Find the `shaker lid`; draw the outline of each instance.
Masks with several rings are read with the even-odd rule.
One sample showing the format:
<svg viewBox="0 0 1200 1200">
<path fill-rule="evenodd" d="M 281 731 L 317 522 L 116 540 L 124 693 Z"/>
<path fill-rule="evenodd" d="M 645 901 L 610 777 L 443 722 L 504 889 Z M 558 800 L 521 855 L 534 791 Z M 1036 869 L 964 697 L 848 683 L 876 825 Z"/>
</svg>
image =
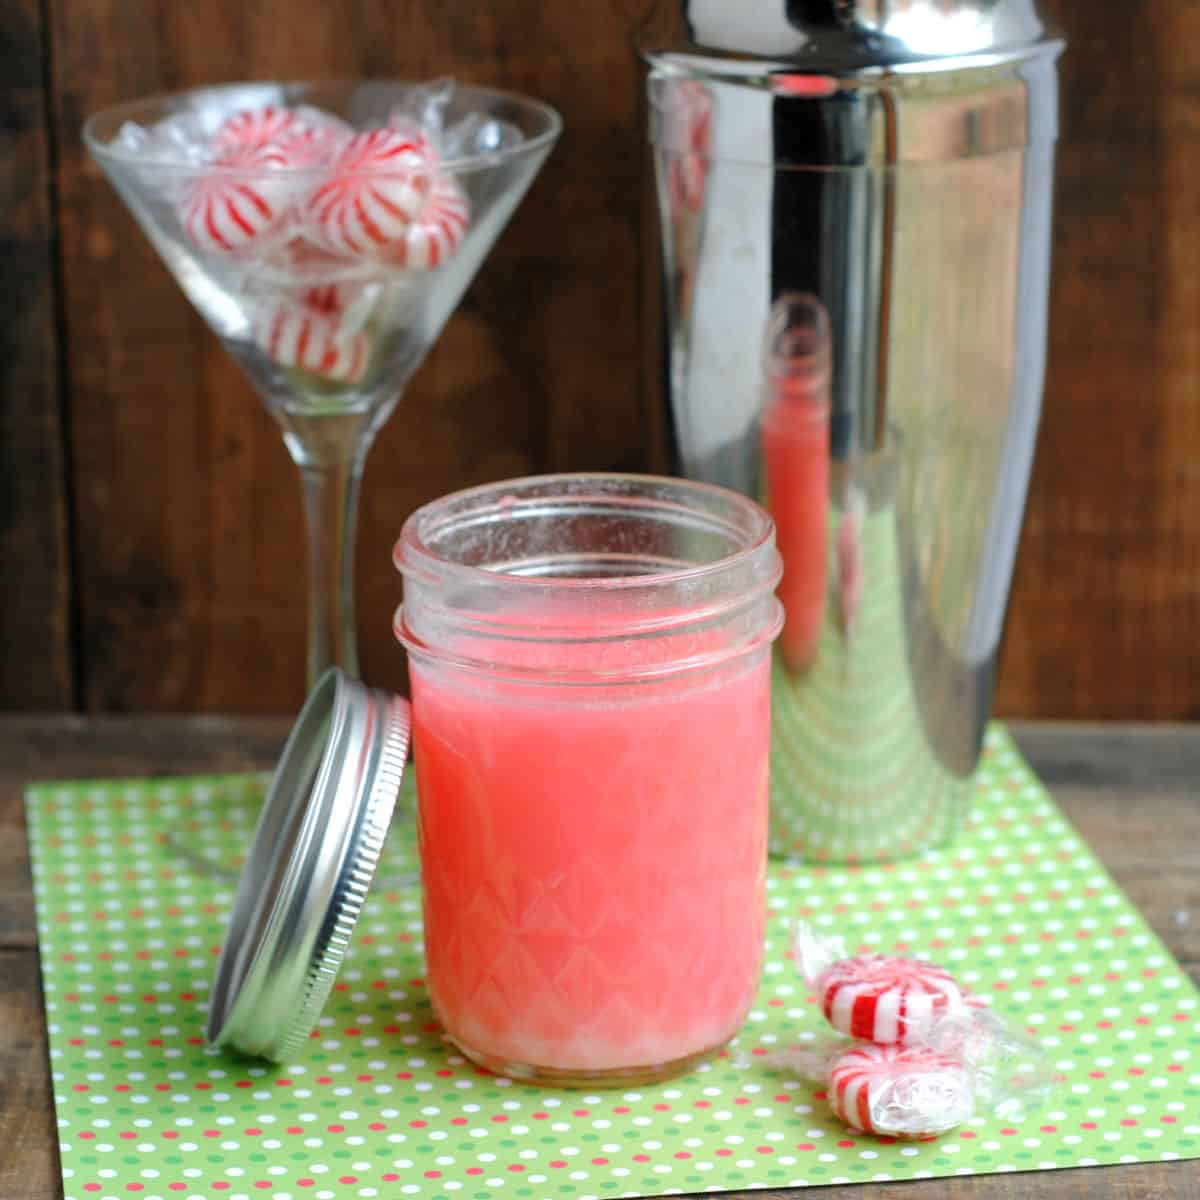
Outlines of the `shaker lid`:
<svg viewBox="0 0 1200 1200">
<path fill-rule="evenodd" d="M 800 65 L 807 72 L 847 73 L 874 68 L 926 64 L 935 70 L 949 58 L 1020 52 L 1041 41 L 1045 29 L 1031 0 L 744 0 L 660 0 L 639 39 L 642 51 L 658 65 L 676 65 L 712 76 L 746 76 L 765 69 Z"/>
<path fill-rule="evenodd" d="M 408 701 L 362 685 L 333 667 L 318 681 L 294 726 L 273 776 L 237 891 L 212 990 L 206 1036 L 210 1044 L 281 1062 L 294 1058 L 317 1023 L 347 949 L 381 853 L 405 769 L 410 733 Z"/>
</svg>

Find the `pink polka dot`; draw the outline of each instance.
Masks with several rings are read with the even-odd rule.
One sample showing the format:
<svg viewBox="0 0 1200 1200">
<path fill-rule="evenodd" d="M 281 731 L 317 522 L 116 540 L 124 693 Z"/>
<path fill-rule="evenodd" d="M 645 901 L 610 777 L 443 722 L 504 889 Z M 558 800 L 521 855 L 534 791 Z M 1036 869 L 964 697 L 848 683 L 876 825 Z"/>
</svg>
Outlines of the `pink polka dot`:
<svg viewBox="0 0 1200 1200">
<path fill-rule="evenodd" d="M 717 1156 L 724 1157 L 728 1157 L 732 1155 L 732 1150 L 725 1148 L 721 1148 L 715 1152 Z"/>
<path fill-rule="evenodd" d="M 1095 1130 L 1098 1125 L 1094 1122 L 1080 1122 L 1080 1128 L 1086 1130 Z"/>
<path fill-rule="evenodd" d="M 1169 1115 L 1165 1115 L 1160 1118 L 1161 1123 L 1169 1124 L 1173 1124 L 1177 1122 L 1177 1117 Z"/>
<path fill-rule="evenodd" d="M 101 1190 L 101 1186 L 97 1183 L 88 1183 L 84 1185 L 84 1190 L 90 1192 L 97 1192 Z"/>
<path fill-rule="evenodd" d="M 551 1168 L 558 1169 L 564 1168 L 568 1165 L 565 1161 L 559 1160 L 552 1160 L 549 1164 Z"/>
<path fill-rule="evenodd" d="M 674 1157 L 678 1159 L 682 1159 L 686 1160 L 691 1158 L 691 1154 L 686 1151 L 679 1151 L 675 1153 Z"/>
<path fill-rule="evenodd" d="M 424 1173 L 424 1178 L 436 1179 L 441 1177 L 441 1172 L 436 1170 L 429 1170 Z"/>
<path fill-rule="evenodd" d="M 497 1123 L 506 1123 L 508 1119 L 506 1115 L 498 1114 L 491 1117 L 492 1122 Z"/>
<path fill-rule="evenodd" d="M 807 1143 L 799 1143 L 796 1148 L 802 1151 L 811 1151 L 815 1148 L 813 1143 L 805 1142 Z"/>
<path fill-rule="evenodd" d="M 483 1169 L 479 1167 L 471 1167 L 467 1169 L 466 1173 L 471 1176 L 477 1176 L 483 1174 Z M 564 1165 L 564 1164 L 551 1163 L 551 1166 Z"/>
<path fill-rule="evenodd" d="M 315 1186 L 315 1181 L 310 1178 L 302 1178 L 297 1180 L 297 1186 L 304 1187 L 310 1187 Z"/>
<path fill-rule="evenodd" d="M 1137 1121 L 1132 1118 L 1125 1118 L 1120 1121 L 1120 1124 L 1125 1127 L 1132 1127 L 1137 1125 Z"/>
<path fill-rule="evenodd" d="M 216 1181 L 211 1184 L 214 1190 L 219 1190 L 223 1191 L 229 1189 L 231 1185 L 227 1182 L 223 1181 Z"/>
<path fill-rule="evenodd" d="M 511 1172 L 515 1173 L 519 1173 L 525 1170 L 524 1166 L 520 1164 L 510 1164 L 507 1169 Z"/>
<path fill-rule="evenodd" d="M 607 1165 L 609 1161 L 606 1157 L 596 1157 L 591 1160 L 593 1165 Z M 675 1156 L 679 1158 L 679 1155 Z"/>
<path fill-rule="evenodd" d="M 356 1176 L 348 1175 L 339 1177 L 338 1182 L 344 1184 L 353 1184 L 358 1181 Z"/>
<path fill-rule="evenodd" d="M 650 1161 L 650 1156 L 643 1154 L 633 1155 L 633 1161 L 641 1163 L 645 1163 Z"/>
<path fill-rule="evenodd" d="M 391 1182 L 398 1181 L 400 1177 L 398 1174 L 390 1172 L 382 1175 L 381 1177 L 384 1182 Z"/>
<path fill-rule="evenodd" d="M 838 1147 L 843 1149 L 855 1147 L 855 1142 L 851 1139 L 842 1139 L 837 1142 Z"/>
<path fill-rule="evenodd" d="M 250 1136 L 257 1136 L 261 1135 L 262 1131 L 260 1128 L 253 1127 L 249 1127 L 244 1130 L 245 1135 Z"/>
<path fill-rule="evenodd" d="M 261 1189 L 265 1189 L 272 1186 L 270 1182 L 265 1180 L 255 1181 L 254 1187 Z"/>
<path fill-rule="evenodd" d="M 1003 1136 L 1014 1136 L 1017 1134 L 1017 1130 L 1012 1128 L 1002 1128 L 1000 1131 Z"/>
<path fill-rule="evenodd" d="M 773 1148 L 769 1146 L 764 1145 L 756 1148 L 757 1153 L 766 1155 L 773 1153 Z M 839 1146 L 853 1146 L 855 1143 L 851 1141 L 849 1142 L 839 1142 Z"/>
<path fill-rule="evenodd" d="M 381 1122 L 373 1122 L 369 1124 L 368 1128 L 373 1131 L 382 1131 L 386 1129 L 386 1125 Z"/>
<path fill-rule="evenodd" d="M 80 1139 L 87 1140 L 94 1139 L 96 1135 L 90 1131 L 82 1131 L 77 1135 Z"/>
<path fill-rule="evenodd" d="M 168 1189 L 176 1191 L 181 1191 L 186 1190 L 187 1184 L 180 1182 L 172 1182 L 168 1184 Z"/>
</svg>

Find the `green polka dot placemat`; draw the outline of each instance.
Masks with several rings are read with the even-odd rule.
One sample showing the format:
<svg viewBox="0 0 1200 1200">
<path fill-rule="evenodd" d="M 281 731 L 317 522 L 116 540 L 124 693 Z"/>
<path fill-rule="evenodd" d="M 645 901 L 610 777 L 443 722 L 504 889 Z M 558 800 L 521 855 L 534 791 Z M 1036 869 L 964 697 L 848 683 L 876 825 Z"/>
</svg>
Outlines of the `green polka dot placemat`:
<svg viewBox="0 0 1200 1200">
<path fill-rule="evenodd" d="M 1200 1026 L 1196 991 L 1061 815 L 1001 731 L 991 732 L 968 827 L 949 848 L 894 867 L 813 870 L 774 866 L 768 883 L 772 917 L 762 991 L 741 1036 L 720 1058 L 679 1080 L 629 1091 L 548 1091 L 478 1072 L 442 1043 L 423 988 L 419 891 L 413 882 L 412 823 L 399 817 L 351 953 L 304 1061 L 280 1070 L 206 1051 L 201 1036 L 211 973 L 232 896 L 239 853 L 248 843 L 265 780 L 241 777 L 39 785 L 29 790 L 28 811 L 65 1194 L 70 1198 L 348 1200 L 352 1197 L 453 1197 L 457 1200 L 568 1200 L 1046 1169 L 1200 1156 Z M 853 1136 L 831 1118 L 821 1093 L 771 1062 L 774 1051 L 820 1036 L 824 1027 L 786 953 L 794 917 L 844 935 L 852 946 L 925 955 L 944 963 L 1044 1045 L 1064 1080 L 1052 1104 L 1019 1126 L 981 1117 L 933 1142 L 909 1145 Z"/>
</svg>

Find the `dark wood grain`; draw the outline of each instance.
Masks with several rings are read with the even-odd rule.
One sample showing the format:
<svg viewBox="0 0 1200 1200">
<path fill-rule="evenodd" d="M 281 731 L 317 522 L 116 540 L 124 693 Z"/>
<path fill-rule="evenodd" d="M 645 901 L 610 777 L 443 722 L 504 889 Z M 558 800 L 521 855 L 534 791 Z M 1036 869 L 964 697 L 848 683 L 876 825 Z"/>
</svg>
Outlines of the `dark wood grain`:
<svg viewBox="0 0 1200 1200">
<path fill-rule="evenodd" d="M 303 688 L 304 557 L 298 485 L 274 425 L 81 149 L 77 132 L 85 113 L 118 100 L 221 78 L 446 74 L 545 96 L 560 108 L 570 129 L 378 442 L 368 463 L 358 552 L 359 620 L 364 672 L 380 684 L 400 684 L 403 665 L 389 628 L 401 592 L 389 555 L 405 515 L 420 502 L 467 483 L 562 467 L 631 467 L 640 464 L 643 422 L 635 381 L 641 327 L 635 305 L 640 134 L 634 120 L 637 68 L 627 39 L 637 1 L 576 7 L 509 0 L 487 6 L 429 0 L 397 6 L 366 0 L 298 12 L 287 0 L 180 5 L 170 0 L 53 0 L 56 123 L 62 145 L 61 216 L 70 353 L 85 708 L 283 712 L 297 707 Z"/>
<path fill-rule="evenodd" d="M 0 6 L 0 62 L 5 76 L 0 94 L 0 322 L 0 552 L 5 584 L 0 591 L 0 708 L 64 709 L 75 704 L 70 619 L 70 575 L 67 544 L 68 511 L 59 389 L 59 348 L 55 304 L 55 243 L 50 192 L 50 144 L 48 135 L 44 37 L 37 0 L 12 0 Z"/>
<path fill-rule="evenodd" d="M 1078 0 L 1044 0 L 1040 8 L 1065 32 L 1070 44 L 1062 60 L 1062 139 L 1060 143 L 1050 352 L 1044 420 L 1013 599 L 999 692 L 999 710 L 1023 715 L 1195 719 L 1200 713 L 1200 475 L 1193 467 L 1200 429 L 1200 167 L 1196 98 L 1200 9 L 1182 0 L 1139 7 Z"/>
<path fill-rule="evenodd" d="M 263 769 L 272 765 L 286 732 L 286 721 L 161 718 L 0 718 L 0 1147 L 0 1200 L 61 1197 L 41 1004 L 21 800 L 24 785 L 32 779 Z M 1020 745 L 1074 823 L 1194 979 L 1200 980 L 1200 801 L 1194 782 L 1200 757 L 1200 731 L 1184 727 L 1020 726 L 1015 727 Z M 867 1194 L 874 1200 L 1011 1200 L 1193 1200 L 1200 1192 L 1200 1161 L 925 1181 L 915 1183 L 822 1188 L 819 1194 L 832 1200 L 851 1200 Z M 753 1192 L 745 1195 L 797 1197 L 799 1192 Z"/>
<path fill-rule="evenodd" d="M 539 93 L 563 110 L 568 132 L 374 449 L 368 467 L 359 544 L 358 613 L 364 670 L 376 683 L 401 685 L 404 670 L 389 627 L 400 592 L 388 551 L 404 517 L 417 503 L 457 486 L 532 470 L 661 466 L 663 431 L 653 391 L 662 361 L 652 312 L 656 222 L 646 200 L 640 73 L 629 38 L 648 0 L 557 6 L 542 0 L 423 0 L 306 6 L 302 20 L 285 0 L 183 4 L 167 0 L 12 0 L 0 6 L 0 61 L 7 75 L 0 113 L 0 547 L 7 585 L 0 592 L 0 707 L 292 712 L 303 691 L 303 538 L 297 480 L 274 425 L 83 152 L 77 132 L 86 113 L 120 99 L 229 77 L 450 74 Z M 1130 7 L 1083 0 L 1042 0 L 1041 9 L 1065 34 L 1051 336 L 1045 414 L 998 692 L 1001 713 L 1063 717 L 1192 719 L 1200 716 L 1200 403 L 1200 54 L 1200 8 L 1191 0 Z"/>
</svg>

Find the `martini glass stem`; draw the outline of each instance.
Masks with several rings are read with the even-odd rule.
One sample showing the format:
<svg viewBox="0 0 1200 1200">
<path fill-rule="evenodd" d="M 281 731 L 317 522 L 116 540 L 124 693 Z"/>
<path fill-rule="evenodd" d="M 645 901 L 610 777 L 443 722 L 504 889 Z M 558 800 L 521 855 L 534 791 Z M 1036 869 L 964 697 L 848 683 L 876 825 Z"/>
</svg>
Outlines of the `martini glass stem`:
<svg viewBox="0 0 1200 1200">
<path fill-rule="evenodd" d="M 309 691 L 327 668 L 336 665 L 353 678 L 359 674 L 355 627 L 354 592 L 354 549 L 360 486 L 366 457 L 374 434 L 365 417 L 351 412 L 326 415 L 288 415 L 282 418 L 285 442 L 301 474 L 308 549 L 308 600 L 307 679 Z"/>
</svg>

